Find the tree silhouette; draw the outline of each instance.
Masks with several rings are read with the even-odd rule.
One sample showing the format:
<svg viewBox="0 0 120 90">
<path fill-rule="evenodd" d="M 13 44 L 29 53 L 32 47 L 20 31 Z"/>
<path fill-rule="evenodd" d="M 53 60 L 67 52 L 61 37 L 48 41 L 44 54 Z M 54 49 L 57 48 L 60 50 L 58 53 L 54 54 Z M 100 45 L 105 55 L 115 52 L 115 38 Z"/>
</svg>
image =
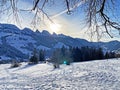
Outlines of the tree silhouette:
<svg viewBox="0 0 120 90">
<path fill-rule="evenodd" d="M 45 61 L 45 51 L 44 50 L 40 50 L 39 53 L 39 61 Z"/>
<path fill-rule="evenodd" d="M 29 64 L 36 64 L 40 61 L 38 61 L 37 50 L 35 49 L 34 48 L 33 55 L 30 57 Z"/>
</svg>

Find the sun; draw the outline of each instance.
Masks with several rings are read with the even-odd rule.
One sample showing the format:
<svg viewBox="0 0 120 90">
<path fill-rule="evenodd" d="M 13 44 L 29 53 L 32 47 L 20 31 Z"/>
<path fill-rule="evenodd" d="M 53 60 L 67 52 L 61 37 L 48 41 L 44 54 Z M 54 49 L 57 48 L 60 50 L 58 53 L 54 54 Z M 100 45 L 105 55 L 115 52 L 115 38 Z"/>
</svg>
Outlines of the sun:
<svg viewBox="0 0 120 90">
<path fill-rule="evenodd" d="M 60 24 L 52 23 L 51 23 L 50 26 L 51 31 L 57 33 L 58 33 L 58 30 L 59 32 L 61 27 Z"/>
</svg>

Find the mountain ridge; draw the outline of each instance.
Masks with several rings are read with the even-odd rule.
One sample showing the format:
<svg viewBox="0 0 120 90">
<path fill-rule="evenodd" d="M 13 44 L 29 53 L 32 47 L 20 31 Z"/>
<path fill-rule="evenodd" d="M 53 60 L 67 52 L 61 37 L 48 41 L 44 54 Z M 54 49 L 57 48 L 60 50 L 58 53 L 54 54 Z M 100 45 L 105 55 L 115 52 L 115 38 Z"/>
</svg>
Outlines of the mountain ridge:
<svg viewBox="0 0 120 90">
<path fill-rule="evenodd" d="M 90 42 L 84 39 L 76 38 L 70 37 L 72 36 L 67 36 L 63 34 L 55 34 L 57 33 L 50 34 L 47 30 L 43 30 L 41 33 L 39 30 L 36 30 L 35 32 L 28 28 L 20 29 L 16 26 L 11 24 L 0 24 L 0 50 L 1 48 L 0 55 L 0 59 L 3 60 L 4 58 L 9 59 L 17 59 L 15 58 L 22 59 L 29 58 L 29 57 L 34 49 L 35 48 L 39 50 L 40 49 L 48 50 L 52 50 L 56 48 L 61 48 L 62 46 L 69 47 L 69 46 L 76 47 L 90 46 L 95 47 L 101 47 L 106 50 L 110 50 L 111 51 L 116 50 L 120 48 L 120 43 L 119 41 L 103 42 Z"/>
</svg>

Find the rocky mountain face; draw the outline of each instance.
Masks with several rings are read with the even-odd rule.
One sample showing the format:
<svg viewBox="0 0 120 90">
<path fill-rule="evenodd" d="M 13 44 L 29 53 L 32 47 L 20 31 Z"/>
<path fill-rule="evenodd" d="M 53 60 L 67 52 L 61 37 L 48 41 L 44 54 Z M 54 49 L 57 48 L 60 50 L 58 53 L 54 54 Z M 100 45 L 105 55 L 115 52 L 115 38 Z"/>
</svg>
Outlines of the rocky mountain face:
<svg viewBox="0 0 120 90">
<path fill-rule="evenodd" d="M 90 46 L 95 47 L 101 47 L 106 50 L 116 50 L 120 48 L 120 42 L 118 41 L 113 41 L 105 43 L 103 42 L 89 42 L 86 40 L 77 38 L 73 38 L 69 36 L 67 36 L 63 34 L 58 34 L 58 35 L 55 33 L 51 34 L 46 30 L 41 31 L 43 32 L 39 32 L 39 30 L 36 30 L 36 32 L 34 32 L 30 29 L 29 28 L 25 28 L 22 30 L 20 30 L 17 26 L 9 24 L 0 24 L 0 60 L 15 59 L 27 59 L 31 54 L 36 47 L 37 50 L 44 49 L 42 50 L 47 50 L 49 52 L 55 49 L 56 48 L 62 48 L 60 47 L 65 46 L 67 48 L 71 46 L 74 47 Z"/>
</svg>

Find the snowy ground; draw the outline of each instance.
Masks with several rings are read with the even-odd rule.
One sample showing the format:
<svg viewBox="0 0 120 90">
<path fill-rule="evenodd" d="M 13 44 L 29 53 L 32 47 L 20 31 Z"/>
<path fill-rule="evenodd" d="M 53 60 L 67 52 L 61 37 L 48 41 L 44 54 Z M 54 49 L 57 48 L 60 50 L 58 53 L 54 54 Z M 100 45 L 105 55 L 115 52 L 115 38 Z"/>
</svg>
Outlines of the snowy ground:
<svg viewBox="0 0 120 90">
<path fill-rule="evenodd" d="M 110 60 L 95 61 L 87 62 L 75 63 L 69 66 L 61 65 L 61 68 L 59 69 L 53 70 L 53 68 L 51 64 L 46 64 L 28 65 L 26 63 L 22 63 L 22 66 L 17 68 L 9 68 L 10 66 L 10 64 L 1 64 L 0 67 L 0 90 L 120 90 L 120 59 L 112 59 Z"/>
</svg>

